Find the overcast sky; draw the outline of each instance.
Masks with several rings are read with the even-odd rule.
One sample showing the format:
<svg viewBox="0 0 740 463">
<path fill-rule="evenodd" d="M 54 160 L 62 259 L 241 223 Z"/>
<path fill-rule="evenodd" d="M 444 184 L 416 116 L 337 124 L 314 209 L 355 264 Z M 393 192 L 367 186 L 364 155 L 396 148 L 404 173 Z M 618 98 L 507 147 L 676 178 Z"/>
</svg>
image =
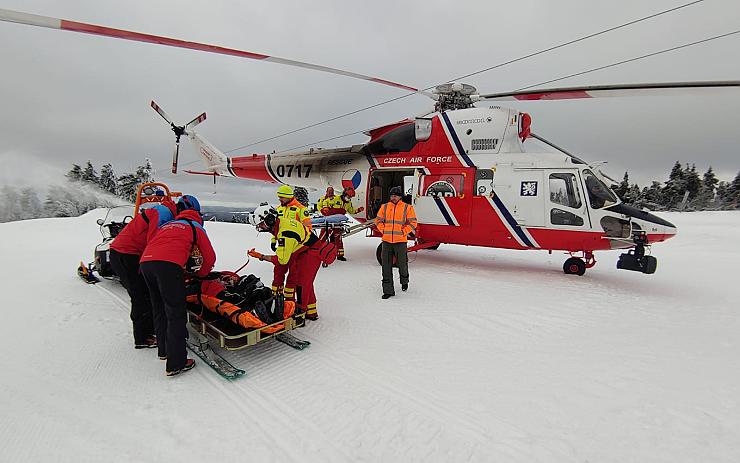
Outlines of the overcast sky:
<svg viewBox="0 0 740 463">
<path fill-rule="evenodd" d="M 401 90 L 343 77 L 270 63 L 22 25 L 0 22 L 0 102 L 0 183 L 47 183 L 74 164 L 91 160 L 97 167 L 109 161 L 119 172 L 132 170 L 149 156 L 161 179 L 207 200 L 253 202 L 272 197 L 271 189 L 248 181 L 229 179 L 221 181 L 214 196 L 210 179 L 185 175 L 169 176 L 173 135 L 148 104 L 154 98 L 177 122 L 186 122 L 204 110 L 209 118 L 198 130 L 224 151 L 407 93 Z M 391 1 L 353 2 L 342 0 L 251 2 L 212 0 L 206 2 L 131 0 L 125 2 L 4 0 L 2 8 L 230 47 L 360 72 L 423 88 L 687 2 L 683 0 L 621 1 L 568 0 L 470 1 Z M 521 103 L 511 104 L 533 116 L 533 131 L 589 161 L 608 161 L 604 171 L 619 179 L 627 169 L 632 179 L 643 184 L 654 178 L 663 180 L 674 161 L 695 162 L 702 173 L 710 164 L 723 180 L 731 180 L 740 169 L 740 92 L 730 91 L 720 94 Z M 464 80 L 485 93 L 508 91 L 681 44 L 740 29 L 740 3 L 736 0 L 707 0 L 702 3 L 593 39 Z M 679 81 L 740 79 L 740 35 L 551 84 L 559 86 Z M 231 154 L 281 150 L 411 117 L 431 107 L 431 101 L 419 95 Z M 319 145 L 325 148 L 365 142 L 367 137 L 358 135 Z M 187 142 L 181 154 L 181 167 L 198 159 Z M 202 168 L 198 161 L 187 167 Z"/>
</svg>

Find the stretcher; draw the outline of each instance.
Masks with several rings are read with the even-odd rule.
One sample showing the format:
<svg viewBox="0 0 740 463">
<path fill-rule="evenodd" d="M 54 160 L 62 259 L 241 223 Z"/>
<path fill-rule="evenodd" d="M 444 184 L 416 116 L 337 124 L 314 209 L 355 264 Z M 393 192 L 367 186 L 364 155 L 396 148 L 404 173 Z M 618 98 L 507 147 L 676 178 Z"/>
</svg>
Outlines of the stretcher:
<svg viewBox="0 0 740 463">
<path fill-rule="evenodd" d="M 243 349 L 257 344 L 271 338 L 300 350 L 309 346 L 310 342 L 295 337 L 290 332 L 306 325 L 305 313 L 296 313 L 293 301 L 282 302 L 282 298 L 273 304 L 283 309 L 277 313 L 285 314 L 284 318 L 272 323 L 264 322 L 249 311 L 243 311 L 240 307 L 212 296 L 192 293 L 187 299 L 187 317 L 190 336 L 187 343 L 187 347 L 221 376 L 229 380 L 235 379 L 245 374 L 244 370 L 236 367 L 214 350 L 215 346 L 230 351 Z M 279 319 L 282 315 L 274 317 Z"/>
<path fill-rule="evenodd" d="M 374 220 L 369 220 L 363 223 L 351 225 L 348 216 L 341 214 L 334 214 L 336 215 L 316 217 L 312 218 L 311 221 L 314 230 L 329 230 L 342 229 L 342 237 L 347 237 L 374 226 Z"/>
</svg>

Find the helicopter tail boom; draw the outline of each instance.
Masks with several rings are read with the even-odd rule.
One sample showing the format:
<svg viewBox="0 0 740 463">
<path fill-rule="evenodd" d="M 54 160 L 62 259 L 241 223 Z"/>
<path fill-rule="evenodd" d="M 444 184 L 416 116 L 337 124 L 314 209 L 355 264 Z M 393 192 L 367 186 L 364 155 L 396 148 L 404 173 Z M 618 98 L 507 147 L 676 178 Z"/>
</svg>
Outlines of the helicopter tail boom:
<svg viewBox="0 0 740 463">
<path fill-rule="evenodd" d="M 200 156 L 206 167 L 207 172 L 220 176 L 234 176 L 229 166 L 229 158 L 222 152 L 207 140 L 203 137 L 194 131 L 190 131 L 188 135 L 196 150 Z"/>
</svg>

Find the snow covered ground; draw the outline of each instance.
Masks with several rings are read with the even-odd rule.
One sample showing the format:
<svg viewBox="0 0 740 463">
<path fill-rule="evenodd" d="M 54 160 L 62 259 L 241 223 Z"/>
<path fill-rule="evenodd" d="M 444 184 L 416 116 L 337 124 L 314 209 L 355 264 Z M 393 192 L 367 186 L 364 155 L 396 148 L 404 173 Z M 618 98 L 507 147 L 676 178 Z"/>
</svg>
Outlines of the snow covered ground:
<svg viewBox="0 0 740 463">
<path fill-rule="evenodd" d="M 738 279 L 740 212 L 663 214 L 680 228 L 678 237 L 653 249 L 660 262 L 655 276 L 615 270 L 618 252 L 598 254 L 599 264 L 582 278 L 561 273 L 565 255 L 445 246 L 412 256 L 410 291 L 384 302 L 380 298 L 380 269 L 373 256 L 377 242 L 358 235 L 347 240 L 348 263 L 339 262 L 321 271 L 317 280 L 320 319 L 295 333 L 313 343 L 309 350 L 297 351 L 273 341 L 224 356 L 248 372 L 241 380 L 227 383 L 202 363 L 185 375 L 167 379 L 155 350 L 133 350 L 126 293 L 109 280 L 95 286 L 82 284 L 74 273 L 79 259 L 89 260 L 99 237 L 95 220 L 103 215 L 99 210 L 74 219 L 43 219 L 0 224 L 3 353 L 0 357 L 0 448 L 1 461 L 258 461 L 345 462 L 350 461 L 433 462 L 735 462 L 740 461 L 740 284 Z M 247 248 L 268 249 L 267 238 L 246 225 L 210 223 L 206 226 L 218 253 L 217 268 L 234 270 L 244 262 Z M 251 262 L 245 270 L 266 277 L 271 269 L 267 263 Z"/>
</svg>

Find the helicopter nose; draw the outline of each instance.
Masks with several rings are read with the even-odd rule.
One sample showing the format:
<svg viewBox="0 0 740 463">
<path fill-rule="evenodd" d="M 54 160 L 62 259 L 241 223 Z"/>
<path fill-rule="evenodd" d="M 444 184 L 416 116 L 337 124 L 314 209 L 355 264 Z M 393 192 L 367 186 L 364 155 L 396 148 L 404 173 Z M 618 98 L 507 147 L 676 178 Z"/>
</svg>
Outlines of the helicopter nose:
<svg viewBox="0 0 740 463">
<path fill-rule="evenodd" d="M 650 243 L 661 242 L 675 237 L 677 233 L 677 227 L 667 220 L 648 214 L 650 216 L 648 220 L 651 226 L 651 231 L 648 232 L 648 239 Z M 650 218 L 654 218 L 657 220 L 650 220 Z"/>
</svg>

